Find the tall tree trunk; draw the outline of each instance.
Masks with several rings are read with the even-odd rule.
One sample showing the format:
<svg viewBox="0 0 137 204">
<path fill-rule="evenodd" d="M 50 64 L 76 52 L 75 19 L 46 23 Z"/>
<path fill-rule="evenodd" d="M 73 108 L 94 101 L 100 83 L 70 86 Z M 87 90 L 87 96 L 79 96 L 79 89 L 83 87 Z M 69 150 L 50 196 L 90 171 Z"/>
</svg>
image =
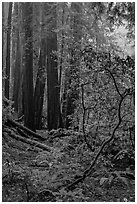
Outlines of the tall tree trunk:
<svg viewBox="0 0 137 204">
<path fill-rule="evenodd" d="M 25 66 L 23 84 L 23 93 L 24 111 L 24 125 L 32 130 L 35 130 L 34 121 L 34 109 L 33 90 L 33 46 L 32 30 L 32 26 L 33 10 L 31 1 L 26 3 L 24 3 L 24 19 L 25 37 Z"/>
<path fill-rule="evenodd" d="M 44 93 L 46 77 L 46 66 L 45 68 L 46 64 L 46 44 L 45 39 L 42 39 L 41 42 L 40 52 L 39 59 L 39 67 L 37 75 L 35 90 L 34 96 L 35 110 L 35 128 L 37 129 L 41 129 L 42 127 L 42 111 L 43 107 Z"/>
<path fill-rule="evenodd" d="M 10 51 L 11 35 L 11 28 L 12 12 L 12 2 L 9 2 L 9 9 L 8 13 L 7 28 L 7 41 L 6 56 L 6 70 L 5 75 L 6 73 L 5 86 L 5 96 L 8 100 L 9 98 L 9 88 L 10 72 Z"/>
<path fill-rule="evenodd" d="M 40 41 L 40 51 L 39 55 L 38 68 L 36 82 L 34 95 L 35 119 L 35 128 L 37 129 L 41 129 L 42 127 L 42 115 L 43 107 L 44 95 L 46 79 L 46 41 L 45 36 L 43 36 L 44 31 L 45 27 L 46 26 L 43 26 L 45 22 L 43 21 L 45 20 L 44 17 L 45 17 L 44 12 L 45 11 L 43 5 L 43 3 L 40 3 L 39 9 L 40 9 L 39 19 L 40 27 L 39 31 Z"/>
<path fill-rule="evenodd" d="M 5 56 L 4 58 L 5 54 L 5 50 L 4 52 L 5 48 L 5 42 L 4 44 L 5 38 L 5 5 L 3 1 L 2 3 L 2 76 L 4 76 L 4 70 L 5 72 L 4 68 L 5 62 Z M 4 77 L 2 77 L 2 87 L 4 90 L 5 84 Z"/>
<path fill-rule="evenodd" d="M 14 7 L 16 15 L 18 18 L 18 25 L 16 29 L 16 52 L 15 56 L 16 54 L 15 59 L 16 57 L 15 61 L 14 74 L 14 79 L 13 94 L 14 107 L 16 112 L 18 112 L 19 99 L 19 95 L 21 94 L 20 91 L 19 87 L 20 89 L 21 77 L 21 66 L 20 62 L 21 58 L 20 47 L 21 47 L 20 42 L 19 27 L 20 27 L 19 22 L 20 22 L 19 15 L 18 10 L 19 12 L 18 4 L 16 1 L 15 5 L 15 9 Z"/>
<path fill-rule="evenodd" d="M 80 3 L 74 2 L 71 3 L 71 8 L 72 14 L 70 14 L 70 20 L 69 25 L 71 29 L 72 40 L 70 40 L 69 49 L 69 53 L 70 59 L 69 64 L 70 62 L 70 69 L 67 70 L 65 76 L 66 80 L 64 92 L 64 105 L 63 110 L 64 108 L 64 114 L 65 128 L 67 128 L 71 125 L 72 121 L 70 116 L 73 115 L 76 107 L 75 104 L 75 102 L 79 97 L 78 85 L 79 86 L 78 66 L 80 59 L 78 59 L 78 50 L 80 50 L 81 33 L 81 29 L 79 27 L 81 19 L 81 7 Z"/>
<path fill-rule="evenodd" d="M 60 111 L 59 120 L 59 127 L 64 127 L 64 123 L 62 115 L 62 100 L 63 88 L 63 84 L 64 76 L 63 78 L 64 66 L 64 57 L 65 41 L 65 34 L 63 29 L 61 29 L 60 32 L 59 31 L 57 35 L 58 39 L 58 54 L 59 52 L 58 57 L 59 55 L 58 60 L 58 79 L 60 96 L 59 111 L 60 109 L 59 113 Z M 66 4 L 68 3 L 62 2 L 64 3 L 59 3 L 58 5 L 58 9 L 57 14 L 58 14 L 57 18 L 58 22 L 57 21 L 59 29 L 63 27 L 64 25 L 65 27 L 65 12 Z"/>
<path fill-rule="evenodd" d="M 57 129 L 59 126 L 59 93 L 58 78 L 57 61 L 57 60 L 54 54 L 53 55 L 53 51 L 57 51 L 57 36 L 55 32 L 53 35 L 52 33 L 52 37 L 48 37 L 47 40 L 47 98 L 47 119 L 48 117 L 47 122 L 48 130 L 55 129 Z"/>
<path fill-rule="evenodd" d="M 46 3 L 47 15 L 52 14 L 52 18 L 53 20 L 51 25 L 50 23 L 50 29 L 49 27 L 50 32 L 48 33 L 47 42 L 46 40 L 47 46 L 47 124 L 48 130 L 55 129 L 57 129 L 59 126 L 60 106 L 59 108 L 60 98 L 60 90 L 58 80 L 58 60 L 56 55 L 57 49 L 57 33 L 52 30 L 57 28 L 57 3 Z"/>
<path fill-rule="evenodd" d="M 5 18 L 4 13 L 4 2 L 2 2 L 2 72 L 4 69 L 4 20 L 5 22 L 4 16 Z"/>
</svg>

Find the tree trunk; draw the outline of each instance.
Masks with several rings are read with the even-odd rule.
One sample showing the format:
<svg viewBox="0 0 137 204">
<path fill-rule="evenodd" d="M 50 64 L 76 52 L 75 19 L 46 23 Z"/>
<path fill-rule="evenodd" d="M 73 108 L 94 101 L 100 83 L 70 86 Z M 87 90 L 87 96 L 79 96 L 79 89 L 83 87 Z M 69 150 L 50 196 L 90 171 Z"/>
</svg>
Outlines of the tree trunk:
<svg viewBox="0 0 137 204">
<path fill-rule="evenodd" d="M 10 72 L 10 51 L 11 35 L 11 28 L 12 12 L 12 2 L 9 2 L 9 9 L 8 13 L 7 28 L 7 41 L 6 56 L 6 71 L 5 75 L 6 73 L 5 86 L 5 96 L 8 100 L 9 98 L 9 88 Z"/>
<path fill-rule="evenodd" d="M 59 107 L 60 100 L 60 90 L 58 80 L 58 59 L 56 55 L 57 55 L 57 33 L 53 30 L 57 28 L 57 4 L 50 3 L 46 3 L 46 7 L 47 15 L 52 15 L 52 19 L 53 19 L 52 23 L 51 23 L 49 28 L 50 32 L 48 34 L 46 44 L 47 42 L 47 124 L 48 130 L 55 129 L 56 129 L 59 127 L 60 105 Z"/>
<path fill-rule="evenodd" d="M 2 2 L 2 70 L 4 70 L 4 23 L 5 19 L 3 18 L 5 18 L 4 13 L 4 2 Z"/>
<path fill-rule="evenodd" d="M 14 73 L 14 79 L 13 94 L 14 107 L 16 112 L 18 112 L 19 100 L 19 95 L 21 94 L 20 91 L 19 86 L 20 88 L 21 78 L 21 66 L 20 61 L 21 57 L 20 48 L 21 47 L 20 42 L 19 27 L 20 25 L 19 24 L 20 20 L 18 20 L 18 27 L 16 29 L 16 54 Z M 16 12 L 15 10 L 17 17 L 18 15 L 18 19 L 19 19 L 19 15 L 18 13 L 19 9 L 18 7 L 18 3 L 14 3 L 16 4 L 15 6 Z"/>
<path fill-rule="evenodd" d="M 60 112 L 59 121 L 59 127 L 64 127 L 64 123 L 62 115 L 62 98 L 63 92 L 64 86 L 63 88 L 64 72 L 64 64 L 65 58 L 64 60 L 65 51 L 64 53 L 65 47 L 65 33 L 63 29 L 58 33 L 58 51 L 59 55 L 58 59 L 58 63 L 59 71 L 58 69 L 59 77 L 59 83 L 60 99 L 59 108 Z M 66 4 L 68 3 L 64 2 L 63 3 L 59 3 L 58 6 L 58 18 L 57 16 L 58 20 L 58 26 L 59 28 L 65 26 L 66 22 L 66 13 L 65 13 L 67 5 Z"/>
<path fill-rule="evenodd" d="M 46 44 L 45 39 L 42 39 L 41 42 L 40 54 L 39 59 L 39 67 L 37 75 L 35 90 L 34 96 L 35 110 L 35 128 L 37 129 L 41 129 L 42 127 L 42 111 L 43 107 L 44 93 L 46 77 L 46 71 L 45 73 L 46 67 L 45 68 L 46 64 Z"/>
<path fill-rule="evenodd" d="M 55 129 L 57 129 L 59 126 L 59 91 L 58 78 L 57 61 L 57 60 L 54 54 L 53 55 L 53 51 L 57 51 L 57 36 L 55 32 L 52 36 L 47 38 L 47 98 L 47 119 L 48 117 L 47 122 L 48 130 Z"/>
<path fill-rule="evenodd" d="M 43 3 L 40 3 L 39 6 L 40 11 L 39 18 L 39 34 L 40 42 L 39 51 L 40 49 L 39 55 L 38 68 L 36 82 L 34 95 L 35 119 L 35 128 L 37 129 L 41 129 L 42 127 L 42 115 L 43 107 L 44 95 L 46 79 L 46 40 L 44 35 L 43 35 L 45 27 L 44 22 L 45 24 L 44 18 L 45 16 Z"/>
<path fill-rule="evenodd" d="M 24 57 L 25 53 L 25 50 L 23 45 L 25 44 L 25 40 L 24 35 L 20 35 L 24 33 L 24 24 L 23 17 L 24 19 L 23 13 L 24 15 L 23 11 L 22 6 L 23 8 L 23 3 L 19 3 L 18 6 L 19 24 L 19 36 L 20 52 L 20 83 L 18 89 L 19 89 L 18 102 L 18 117 L 21 117 L 24 113 L 23 95 L 23 85 L 24 71 L 25 61 Z"/>
<path fill-rule="evenodd" d="M 34 109 L 33 90 L 33 47 L 32 29 L 32 24 L 33 12 L 32 3 L 30 2 L 25 2 L 24 5 L 24 19 L 25 37 L 25 66 L 24 70 L 23 89 L 23 93 L 24 111 L 24 125 L 30 129 L 33 130 L 35 130 L 34 123 Z"/>
<path fill-rule="evenodd" d="M 81 7 L 79 4 L 79 3 L 72 2 L 71 5 L 72 14 L 70 14 L 70 20 L 69 25 L 72 31 L 71 34 L 72 36 L 68 46 L 69 46 L 69 51 L 70 59 L 69 64 L 70 62 L 70 69 L 67 70 L 65 74 L 65 80 L 66 78 L 64 93 L 64 101 L 63 108 L 64 114 L 63 112 L 65 124 L 65 128 L 67 128 L 70 126 L 71 126 L 72 121 L 70 116 L 73 115 L 76 107 L 75 104 L 75 102 L 79 97 L 78 85 L 79 86 L 78 66 L 80 59 L 78 59 L 78 52 L 80 49 L 79 43 L 81 40 L 81 30 L 79 27 L 81 19 L 80 20 Z M 75 16 L 74 14 L 75 12 Z"/>
</svg>

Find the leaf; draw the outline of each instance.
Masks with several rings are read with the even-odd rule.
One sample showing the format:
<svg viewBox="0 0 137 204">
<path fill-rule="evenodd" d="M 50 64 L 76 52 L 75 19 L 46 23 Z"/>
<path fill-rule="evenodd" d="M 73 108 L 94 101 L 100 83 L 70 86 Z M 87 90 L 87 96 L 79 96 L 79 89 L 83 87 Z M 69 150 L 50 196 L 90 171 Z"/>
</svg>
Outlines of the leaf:
<svg viewBox="0 0 137 204">
<path fill-rule="evenodd" d="M 113 173 L 116 177 L 120 177 L 120 175 L 121 171 L 114 171 L 114 173 Z"/>
<path fill-rule="evenodd" d="M 122 177 L 119 177 L 120 180 L 129 187 L 129 183 L 127 179 L 127 178 L 120 176 Z"/>
<path fill-rule="evenodd" d="M 107 182 L 105 181 L 108 181 L 108 178 L 104 177 L 103 176 L 100 180 L 100 185 L 102 185 Z"/>
<path fill-rule="evenodd" d="M 108 180 L 109 186 L 111 184 L 113 179 L 115 178 L 113 177 L 115 176 L 111 175 Z"/>
<path fill-rule="evenodd" d="M 63 188 L 59 190 L 60 195 L 66 195 L 67 194 L 67 190 L 66 192 L 65 188 Z"/>
<path fill-rule="evenodd" d="M 129 184 L 128 179 L 120 175 L 122 172 L 120 171 L 116 171 L 114 172 L 116 176 L 116 178 L 117 178 L 122 181 L 125 185 L 127 185 L 128 188 L 129 186 Z"/>
</svg>

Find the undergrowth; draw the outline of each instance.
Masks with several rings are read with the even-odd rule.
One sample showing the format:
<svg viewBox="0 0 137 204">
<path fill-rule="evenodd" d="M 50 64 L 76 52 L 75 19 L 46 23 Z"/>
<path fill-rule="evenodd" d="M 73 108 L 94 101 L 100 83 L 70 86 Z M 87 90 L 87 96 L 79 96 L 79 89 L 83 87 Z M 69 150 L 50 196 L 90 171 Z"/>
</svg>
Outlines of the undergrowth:
<svg viewBox="0 0 137 204">
<path fill-rule="evenodd" d="M 128 168 L 121 170 L 110 161 L 106 156 L 102 155 L 97 162 L 96 166 L 94 168 L 94 172 L 89 176 L 72 191 L 67 191 L 66 188 L 73 180 L 79 177 L 90 164 L 96 154 L 97 148 L 92 153 L 83 142 L 81 137 L 79 134 L 72 131 L 70 135 L 70 133 L 64 137 L 51 139 L 55 134 L 55 132 L 49 134 L 47 138 L 46 144 L 53 147 L 51 152 L 43 151 L 35 147 L 32 147 L 19 141 L 16 141 L 7 135 L 4 135 L 3 140 L 3 177 L 2 181 L 3 185 L 3 202 L 46 202 L 50 201 L 63 202 L 81 202 L 114 201 L 134 201 L 134 169 Z M 43 135 L 47 134 L 45 131 Z"/>
</svg>

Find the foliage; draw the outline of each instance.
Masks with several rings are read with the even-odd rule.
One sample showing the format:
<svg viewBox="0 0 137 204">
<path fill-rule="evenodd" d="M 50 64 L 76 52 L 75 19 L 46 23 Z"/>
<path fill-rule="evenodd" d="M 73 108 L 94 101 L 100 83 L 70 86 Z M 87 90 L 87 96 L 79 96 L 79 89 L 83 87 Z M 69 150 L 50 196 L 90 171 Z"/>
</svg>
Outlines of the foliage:
<svg viewBox="0 0 137 204">
<path fill-rule="evenodd" d="M 36 148 L 32 149 L 30 146 L 26 145 L 21 142 L 16 142 L 12 139 L 5 135 L 3 139 L 3 201 L 10 201 L 45 202 L 51 201 L 62 202 L 66 201 L 71 202 L 76 201 L 80 202 L 88 201 L 88 202 L 101 200 L 108 201 L 116 201 L 115 196 L 121 200 L 125 198 L 129 200 L 133 200 L 131 193 L 131 191 L 127 197 L 126 191 L 128 190 L 127 183 L 132 187 L 132 194 L 133 192 L 134 171 L 129 168 L 125 170 L 116 170 L 109 166 L 104 166 L 104 160 L 99 159 L 95 168 L 92 175 L 87 178 L 84 183 L 79 185 L 75 190 L 71 191 L 66 191 L 66 186 L 71 183 L 72 178 L 78 178 L 94 157 L 95 153 L 90 151 L 83 143 L 78 133 L 71 131 L 71 135 L 66 136 L 61 139 L 55 138 L 52 143 L 49 136 L 49 144 L 53 146 L 53 151 L 49 153 L 45 151 L 40 151 Z M 115 189 L 119 185 L 119 192 L 121 192 L 121 198 Z M 113 191 L 113 195 L 107 193 L 109 188 L 109 192 Z"/>
<path fill-rule="evenodd" d="M 128 23 L 127 28 L 131 28 L 135 26 L 135 3 L 133 2 L 127 2 L 117 3 L 119 2 L 115 3 L 111 2 L 110 4 L 109 2 L 108 9 L 108 17 L 111 22 L 111 23 L 115 24 L 116 22 L 119 26 L 121 24 Z M 122 20 L 124 19 L 125 21 Z"/>
<path fill-rule="evenodd" d="M 129 188 L 130 188 L 130 182 L 133 182 L 134 178 L 135 178 L 133 173 L 127 168 L 127 170 L 125 171 L 115 171 L 111 173 L 110 174 L 108 177 L 109 178 L 103 177 L 100 179 L 100 183 L 101 187 L 103 185 L 108 188 L 112 185 L 113 185 L 113 182 L 119 182 L 119 180 L 123 183 Z M 131 177 L 133 180 L 130 180 Z"/>
<path fill-rule="evenodd" d="M 6 123 L 9 118 L 14 118 L 15 117 L 14 114 L 13 101 L 6 99 L 6 97 L 3 97 L 2 112 L 2 120 L 3 124 Z"/>
<path fill-rule="evenodd" d="M 44 138 L 43 144 L 53 147 L 51 152 L 41 150 L 36 146 L 32 146 L 19 141 L 15 141 L 6 129 L 9 128 L 11 132 L 20 135 L 19 128 L 11 127 L 7 122 L 8 118 L 12 118 L 16 119 L 17 113 L 14 112 L 14 102 L 3 97 L 3 122 L 6 126 L 3 131 L 3 201 L 38 202 L 66 202 L 129 201 L 134 201 L 135 145 L 135 58 L 134 54 L 135 20 L 135 6 L 134 2 L 123 2 L 119 3 L 107 2 L 65 2 L 61 3 L 45 2 L 40 3 L 31 3 L 33 11 L 30 27 L 31 32 L 33 28 L 33 35 L 31 41 L 33 48 L 33 89 L 36 85 L 37 75 L 40 80 L 48 80 L 47 68 L 50 57 L 57 65 L 56 73 L 57 85 L 59 92 L 59 98 L 60 120 L 57 125 L 55 130 L 47 131 L 46 128 L 37 132 Z M 12 47 L 14 40 L 16 45 L 18 27 L 22 27 L 19 31 L 21 47 L 21 60 L 20 58 L 22 72 L 21 76 L 23 79 L 23 71 L 25 67 L 24 48 L 26 44 L 24 41 L 24 25 L 23 9 L 25 3 L 18 3 L 20 15 L 13 11 L 12 22 Z M 56 36 L 57 50 L 55 50 L 46 57 L 46 63 L 45 70 L 38 75 L 39 56 L 42 39 L 47 43 L 46 48 L 51 49 L 49 42 L 53 35 Z M 48 119 L 47 112 L 47 86 L 46 84 L 43 108 L 43 123 L 47 123 Z M 75 188 L 69 190 L 68 186 L 72 184 L 79 180 Z M 24 137 L 34 139 L 28 132 Z M 6 36 L 6 25 L 4 25 L 3 30 Z M 15 57 L 11 57 L 14 66 Z M 56 114 L 51 114 L 54 119 Z M 11 82 L 15 77 L 11 76 Z M 56 99 L 55 94 L 52 99 Z M 54 74 L 52 71 L 51 78 Z"/>
</svg>

